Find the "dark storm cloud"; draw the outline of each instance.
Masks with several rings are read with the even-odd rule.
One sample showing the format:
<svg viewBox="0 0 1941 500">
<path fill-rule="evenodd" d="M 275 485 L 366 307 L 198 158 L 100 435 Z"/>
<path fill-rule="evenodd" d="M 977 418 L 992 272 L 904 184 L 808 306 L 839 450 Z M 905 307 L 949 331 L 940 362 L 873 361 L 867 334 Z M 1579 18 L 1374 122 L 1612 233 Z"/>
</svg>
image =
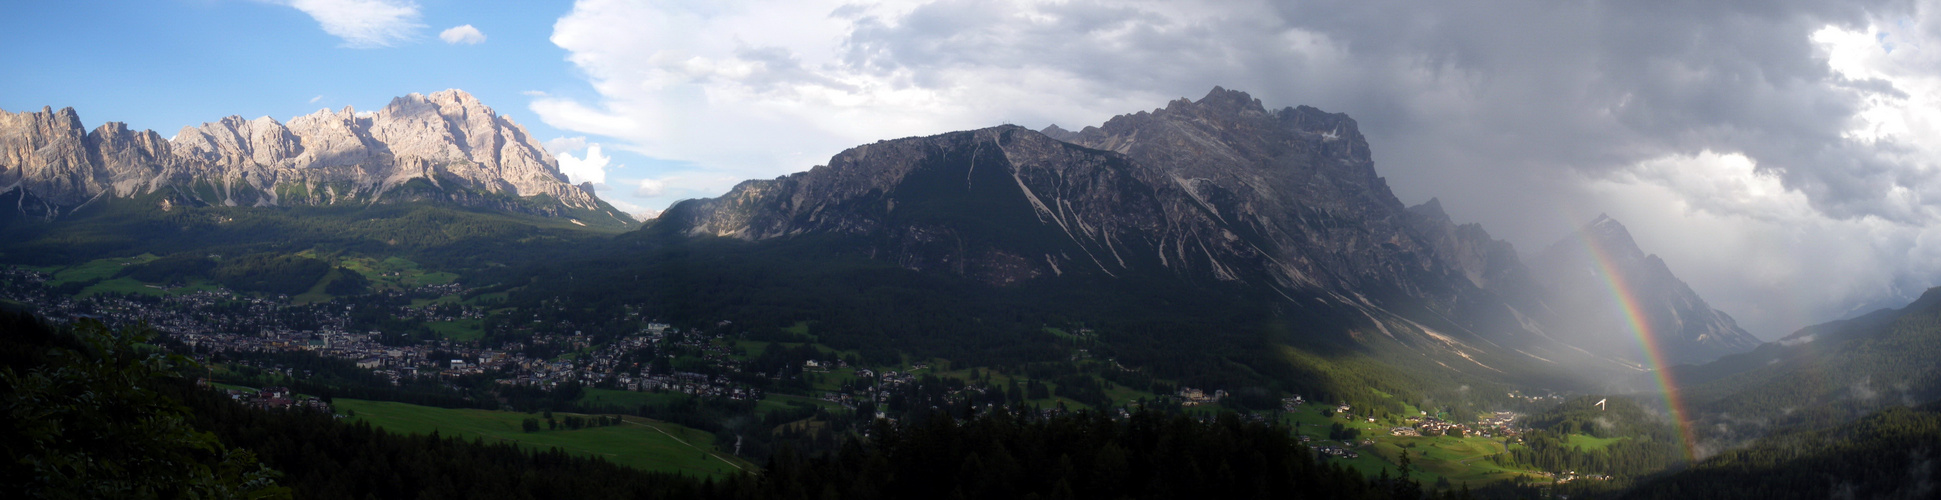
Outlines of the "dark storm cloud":
<svg viewBox="0 0 1941 500">
<path fill-rule="evenodd" d="M 1447 159 L 1475 164 L 1486 177 L 1512 176 L 1530 169 L 1577 168 L 1597 173 L 1667 154 L 1695 154 L 1702 150 L 1743 152 L 1809 195 L 1816 206 L 1837 218 L 1871 214 L 1904 221 L 1918 214 L 1879 203 L 1891 186 L 1906 184 L 1905 173 L 1843 139 L 1860 98 L 1870 92 L 1894 92 L 1883 82 L 1847 82 L 1830 72 L 1810 35 L 1828 25 L 1863 28 L 1869 19 L 1911 9 L 1902 2 L 1487 2 L 1310 1 L 1251 6 L 1229 3 L 1124 6 L 1082 2 L 1027 8 L 983 2 L 947 1 L 923 5 L 892 19 L 862 18 L 848 40 L 846 63 L 875 71 L 910 70 L 914 86 L 949 85 L 927 69 L 964 66 L 1057 68 L 1106 87 L 1194 97 L 1216 84 L 1245 89 L 1275 104 L 1308 104 L 1350 113 L 1366 123 L 1388 158 L 1385 173 L 1415 177 L 1420 169 L 1447 169 Z M 1433 181 L 1438 186 L 1481 179 L 1448 178 Z"/>
<path fill-rule="evenodd" d="M 1939 146 L 1924 142 L 1941 132 L 1941 112 L 1911 110 L 1940 100 L 1941 56 L 1859 61 L 1864 71 L 1836 68 L 1822 33 L 1832 27 L 1847 50 L 1919 55 L 1924 40 L 1941 40 L 1927 6 L 1898 1 L 1480 2 L 1317 1 L 1101 2 L 976 1 L 722 4 L 719 14 L 630 2 L 583 0 L 554 36 L 600 88 L 604 103 L 548 102 L 536 108 L 549 123 L 590 134 L 622 134 L 652 154 L 709 165 L 734 165 L 754 177 L 799 170 L 843 147 L 878 139 L 1010 123 L 1080 127 L 1222 86 L 1248 91 L 1271 107 L 1309 105 L 1354 116 L 1372 144 L 1378 170 L 1408 204 L 1438 196 L 1455 219 L 1478 222 L 1529 254 L 1603 211 L 1617 216 L 1703 295 L 1767 338 L 1864 304 L 1892 304 L 1941 279 L 1941 234 L 1920 227 L 1940 213 Z M 1895 134 L 1862 133 L 1883 105 L 1907 126 Z M 663 130 L 593 125 L 681 123 Z M 755 133 L 772 141 L 716 144 Z M 792 36 L 777 29 L 811 25 L 810 36 Z M 787 10 L 820 12 L 812 24 Z"/>
<path fill-rule="evenodd" d="M 1919 257 L 1921 236 L 1891 229 L 1927 221 L 1941 195 L 1926 163 L 1911 162 L 1895 142 L 1861 143 L 1846 137 L 1869 96 L 1907 97 L 1889 81 L 1848 79 L 1832 70 L 1813 34 L 1830 26 L 1854 30 L 1916 11 L 1907 2 L 1411 2 L 1351 0 L 1267 3 L 994 5 L 988 2 L 940 1 L 884 17 L 859 15 L 842 61 L 855 71 L 911 75 L 908 85 L 944 87 L 955 84 L 942 69 L 982 68 L 995 72 L 1041 69 L 1069 74 L 1089 91 L 1197 97 L 1216 84 L 1249 91 L 1271 106 L 1307 104 L 1356 116 L 1374 145 L 1379 169 L 1408 203 L 1439 195 L 1452 212 L 1534 251 L 1598 212 L 1624 210 L 1588 182 L 1607 178 L 1687 190 L 1669 201 L 1720 217 L 1757 221 L 1770 226 L 1630 221 L 1655 238 L 1672 262 L 1685 262 L 1687 279 L 1722 303 L 1737 306 L 1748 325 L 1768 336 L 1839 313 L 1848 304 L 1906 295 L 1906 259 Z M 1821 317 L 1769 316 L 1760 312 L 1805 300 L 1769 291 L 1778 279 L 1839 280 L 1797 272 L 1691 269 L 1752 251 L 1781 252 L 1798 259 L 1884 260 L 1866 270 L 1842 270 L 1848 280 L 1808 307 Z M 1702 199 L 1715 193 L 1710 182 L 1738 185 L 1758 180 L 1702 178 L 1717 172 L 1637 169 L 1641 161 L 1740 153 L 1802 198 L 1808 215 L 1735 199 Z M 1870 216 L 1892 223 L 1828 228 L 1823 238 L 1854 240 L 1847 246 L 1772 248 L 1777 243 L 1800 240 L 1798 216 L 1829 225 Z M 1028 110 L 1012 114 L 1076 127 L 1069 116 L 1036 116 Z M 1680 245 L 1710 238 L 1722 243 Z"/>
</svg>

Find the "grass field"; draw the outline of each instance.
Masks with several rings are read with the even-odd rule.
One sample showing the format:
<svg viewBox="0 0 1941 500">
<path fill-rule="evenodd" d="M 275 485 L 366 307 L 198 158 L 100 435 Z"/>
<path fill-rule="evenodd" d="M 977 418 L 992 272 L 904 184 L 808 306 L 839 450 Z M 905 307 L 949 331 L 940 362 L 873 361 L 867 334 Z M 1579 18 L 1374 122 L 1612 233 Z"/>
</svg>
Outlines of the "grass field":
<svg viewBox="0 0 1941 500">
<path fill-rule="evenodd" d="M 682 400 L 689 397 L 683 394 L 668 392 L 641 392 L 622 390 L 594 388 L 585 388 L 582 397 L 575 403 L 584 406 L 614 406 L 631 410 L 647 404 L 664 405 L 668 403 Z"/>
<path fill-rule="evenodd" d="M 423 270 L 417 262 L 393 256 L 381 260 L 370 257 L 360 257 L 341 259 L 336 264 L 362 274 L 373 283 L 375 288 L 411 288 L 419 286 L 445 284 L 455 281 L 459 276 L 448 272 Z"/>
<path fill-rule="evenodd" d="M 1398 463 L 1402 452 L 1407 450 L 1415 467 L 1421 476 L 1416 479 L 1432 482 L 1438 478 L 1445 478 L 1453 484 L 1466 484 L 1476 485 L 1508 479 L 1524 472 L 1519 470 L 1503 468 L 1487 458 L 1505 452 L 1505 444 L 1492 439 L 1476 437 L 1443 437 L 1391 437 L 1378 439 L 1374 451 L 1388 463 Z"/>
<path fill-rule="evenodd" d="M 337 268 L 332 268 L 303 293 L 291 297 L 292 303 L 296 305 L 302 305 L 328 302 L 336 298 L 325 291 L 327 284 L 339 278 L 341 273 Z"/>
<path fill-rule="evenodd" d="M 605 405 L 631 409 L 647 404 L 662 405 L 689 397 L 683 394 L 668 392 L 646 392 L 593 388 L 587 388 L 576 403 L 585 406 Z M 833 411 L 840 409 L 840 404 L 812 397 L 784 394 L 769 393 L 761 400 L 757 402 L 756 411 L 763 413 L 780 410 L 787 410 L 801 404 L 815 405 Z"/>
<path fill-rule="evenodd" d="M 80 282 L 98 279 L 106 279 L 112 277 L 128 265 L 143 263 L 155 260 L 157 256 L 150 254 L 143 254 L 135 257 L 123 258 L 98 259 L 82 264 L 60 268 L 38 268 L 38 270 L 51 273 L 51 278 L 47 284 L 51 286 L 57 286 L 71 282 Z"/>
<path fill-rule="evenodd" d="M 1628 437 L 1600 438 L 1584 434 L 1569 434 L 1567 438 L 1566 444 L 1577 447 L 1584 451 L 1596 451 L 1601 450 L 1613 443 L 1621 440 L 1628 439 Z"/>
<path fill-rule="evenodd" d="M 255 388 L 237 385 L 212 382 L 208 385 L 219 389 L 240 391 L 247 393 L 256 393 L 260 391 Z"/>
<path fill-rule="evenodd" d="M 129 277 L 121 277 L 101 281 L 85 288 L 77 294 L 77 298 L 85 298 L 104 293 L 125 294 L 137 294 L 159 296 L 166 293 L 164 289 L 158 286 L 144 283 Z"/>
<path fill-rule="evenodd" d="M 779 410 L 788 410 L 794 406 L 789 403 L 805 403 L 823 407 L 829 410 L 837 410 L 841 408 L 839 404 L 817 398 L 784 394 L 772 394 L 766 394 L 763 399 L 757 402 L 757 411 L 764 413 Z"/>
<path fill-rule="evenodd" d="M 1438 479 L 1446 479 L 1453 485 L 1467 484 L 1475 486 L 1508 479 L 1532 472 L 1500 466 L 1489 460 L 1491 456 L 1506 452 L 1507 448 L 1500 439 L 1476 437 L 1424 436 L 1414 437 L 1389 435 L 1389 426 L 1382 422 L 1369 423 L 1364 420 L 1322 416 L 1320 411 L 1334 406 L 1310 403 L 1291 413 L 1283 413 L 1282 422 L 1294 426 L 1296 434 L 1311 436 L 1315 441 L 1310 445 L 1341 444 L 1327 439 L 1331 426 L 1336 423 L 1363 431 L 1360 439 L 1373 440 L 1373 446 L 1349 445 L 1361 455 L 1354 459 L 1335 459 L 1339 463 L 1371 476 L 1386 470 L 1393 474 L 1398 469 L 1402 452 L 1407 451 L 1416 473 L 1411 477 L 1430 485 Z"/>
<path fill-rule="evenodd" d="M 475 318 L 466 318 L 449 321 L 428 321 L 424 325 L 443 338 L 458 341 L 472 341 L 484 337 L 483 320 Z"/>
<path fill-rule="evenodd" d="M 511 443 L 534 449 L 559 448 L 573 454 L 600 457 L 618 464 L 650 471 L 673 472 L 699 477 L 719 477 L 757 469 L 754 465 L 725 453 L 713 452 L 713 435 L 669 423 L 628 416 L 621 425 L 573 430 L 544 430 L 533 433 L 522 432 L 520 423 L 527 418 L 539 418 L 536 414 L 470 409 L 445 409 L 399 403 L 338 398 L 334 404 L 337 412 L 354 412 L 354 419 L 397 432 L 425 434 L 435 431 L 443 436 Z"/>
<path fill-rule="evenodd" d="M 76 294 L 77 298 L 85 298 L 104 293 L 127 294 L 138 294 L 154 296 L 171 295 L 184 295 L 200 291 L 211 291 L 221 288 L 218 284 L 202 280 L 198 280 L 176 288 L 167 288 L 162 285 L 142 282 L 128 277 L 121 277 L 101 281 L 85 288 Z"/>
</svg>

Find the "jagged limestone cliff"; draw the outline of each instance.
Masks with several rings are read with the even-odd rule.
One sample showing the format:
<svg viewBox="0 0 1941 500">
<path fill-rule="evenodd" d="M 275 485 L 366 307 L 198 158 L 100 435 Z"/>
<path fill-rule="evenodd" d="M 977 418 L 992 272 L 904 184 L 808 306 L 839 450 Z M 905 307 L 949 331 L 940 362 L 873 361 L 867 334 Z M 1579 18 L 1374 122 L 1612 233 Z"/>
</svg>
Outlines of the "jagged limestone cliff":
<svg viewBox="0 0 1941 500">
<path fill-rule="evenodd" d="M 312 205 L 435 199 L 544 215 L 596 214 L 629 224 L 632 219 L 598 200 L 590 185 L 573 185 L 559 172 L 557 162 L 522 126 L 498 114 L 467 93 L 453 89 L 430 94 L 401 96 L 379 111 L 360 113 L 348 107 L 335 112 L 323 110 L 293 119 L 287 125 L 267 117 L 248 120 L 235 116 L 183 129 L 169 140 L 152 131 L 131 131 L 123 123 L 108 122 L 87 133 L 73 108 L 16 113 L 0 111 L 0 191 L 18 194 L 16 210 L 52 217 L 103 197 L 130 197 L 164 191 L 173 202 L 236 206 Z"/>
</svg>

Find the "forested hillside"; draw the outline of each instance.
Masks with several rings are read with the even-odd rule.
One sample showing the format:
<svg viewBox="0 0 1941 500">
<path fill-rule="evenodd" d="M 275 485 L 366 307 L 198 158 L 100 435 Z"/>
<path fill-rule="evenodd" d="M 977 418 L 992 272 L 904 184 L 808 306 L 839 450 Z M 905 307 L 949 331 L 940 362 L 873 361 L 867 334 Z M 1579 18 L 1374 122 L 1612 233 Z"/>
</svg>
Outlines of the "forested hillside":
<svg viewBox="0 0 1941 500">
<path fill-rule="evenodd" d="M 1934 498 L 1941 490 L 1935 480 L 1941 469 L 1934 458 L 1941 453 L 1941 406 L 1930 404 L 1915 408 L 1897 406 L 1857 421 L 1824 430 L 1790 432 L 1766 437 L 1746 448 L 1727 451 L 1685 470 L 1642 483 L 1617 497 L 1631 499 L 1734 498 L 1772 500 L 1842 498 L 1902 499 Z"/>
<path fill-rule="evenodd" d="M 40 266 L 77 263 L 106 257 L 125 257 L 146 253 L 164 256 L 177 254 L 232 256 L 266 252 L 287 253 L 310 250 L 404 257 L 443 269 L 486 269 L 528 262 L 541 256 L 568 256 L 586 249 L 588 243 L 605 239 L 618 230 L 582 227 L 565 220 L 431 202 L 393 203 L 365 206 L 269 207 L 179 206 L 165 211 L 154 208 L 165 196 L 157 194 L 133 198 L 105 200 L 80 209 L 54 222 L 0 213 L 0 230 L 9 236 L 0 240 L 0 263 Z"/>
<path fill-rule="evenodd" d="M 1800 428 L 1824 428 L 1844 423 L 1894 405 L 1917 405 L 1941 399 L 1941 368 L 1934 361 L 1941 352 L 1941 289 L 1931 289 L 1905 308 L 1810 328 L 1783 341 L 1746 355 L 1751 359 L 1728 358 L 1715 364 L 1736 365 L 1690 369 L 1702 373 L 1709 368 L 1731 375 L 1706 374 L 1717 379 L 1686 391 L 1706 418 L 1699 424 L 1711 438 L 1728 443 L 1753 438 L 1775 429 Z"/>
</svg>

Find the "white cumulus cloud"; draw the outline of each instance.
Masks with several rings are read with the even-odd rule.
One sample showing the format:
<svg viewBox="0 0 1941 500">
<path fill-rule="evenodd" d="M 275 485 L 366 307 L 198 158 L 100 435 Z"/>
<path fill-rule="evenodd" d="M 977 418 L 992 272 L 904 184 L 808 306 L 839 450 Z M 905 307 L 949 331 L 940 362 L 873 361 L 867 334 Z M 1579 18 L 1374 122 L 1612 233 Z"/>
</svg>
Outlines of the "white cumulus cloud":
<svg viewBox="0 0 1941 500">
<path fill-rule="evenodd" d="M 411 40 L 424 25 L 419 23 L 420 14 L 418 6 L 414 2 L 391 0 L 272 0 L 277 3 L 295 8 L 307 14 L 317 21 L 325 32 L 344 40 L 344 46 L 352 48 L 370 48 L 387 47 Z"/>
<path fill-rule="evenodd" d="M 440 39 L 449 44 L 463 44 L 474 45 L 482 43 L 486 41 L 486 35 L 476 28 L 469 24 L 449 28 L 438 35 Z"/>
<path fill-rule="evenodd" d="M 600 144 L 589 144 L 583 156 L 577 158 L 568 153 L 562 152 L 555 155 L 562 173 L 566 175 L 572 183 L 591 182 L 595 184 L 603 184 L 606 179 L 606 172 L 611 162 L 611 158 L 603 154 Z"/>
<path fill-rule="evenodd" d="M 589 144 L 586 137 L 582 136 L 575 137 L 560 137 L 551 139 L 544 142 L 543 145 L 547 151 L 555 154 L 560 153 L 572 152 L 587 148 Z"/>
<path fill-rule="evenodd" d="M 662 179 L 642 179 L 635 193 L 639 196 L 652 198 L 660 196 L 665 193 L 667 185 Z"/>
</svg>

